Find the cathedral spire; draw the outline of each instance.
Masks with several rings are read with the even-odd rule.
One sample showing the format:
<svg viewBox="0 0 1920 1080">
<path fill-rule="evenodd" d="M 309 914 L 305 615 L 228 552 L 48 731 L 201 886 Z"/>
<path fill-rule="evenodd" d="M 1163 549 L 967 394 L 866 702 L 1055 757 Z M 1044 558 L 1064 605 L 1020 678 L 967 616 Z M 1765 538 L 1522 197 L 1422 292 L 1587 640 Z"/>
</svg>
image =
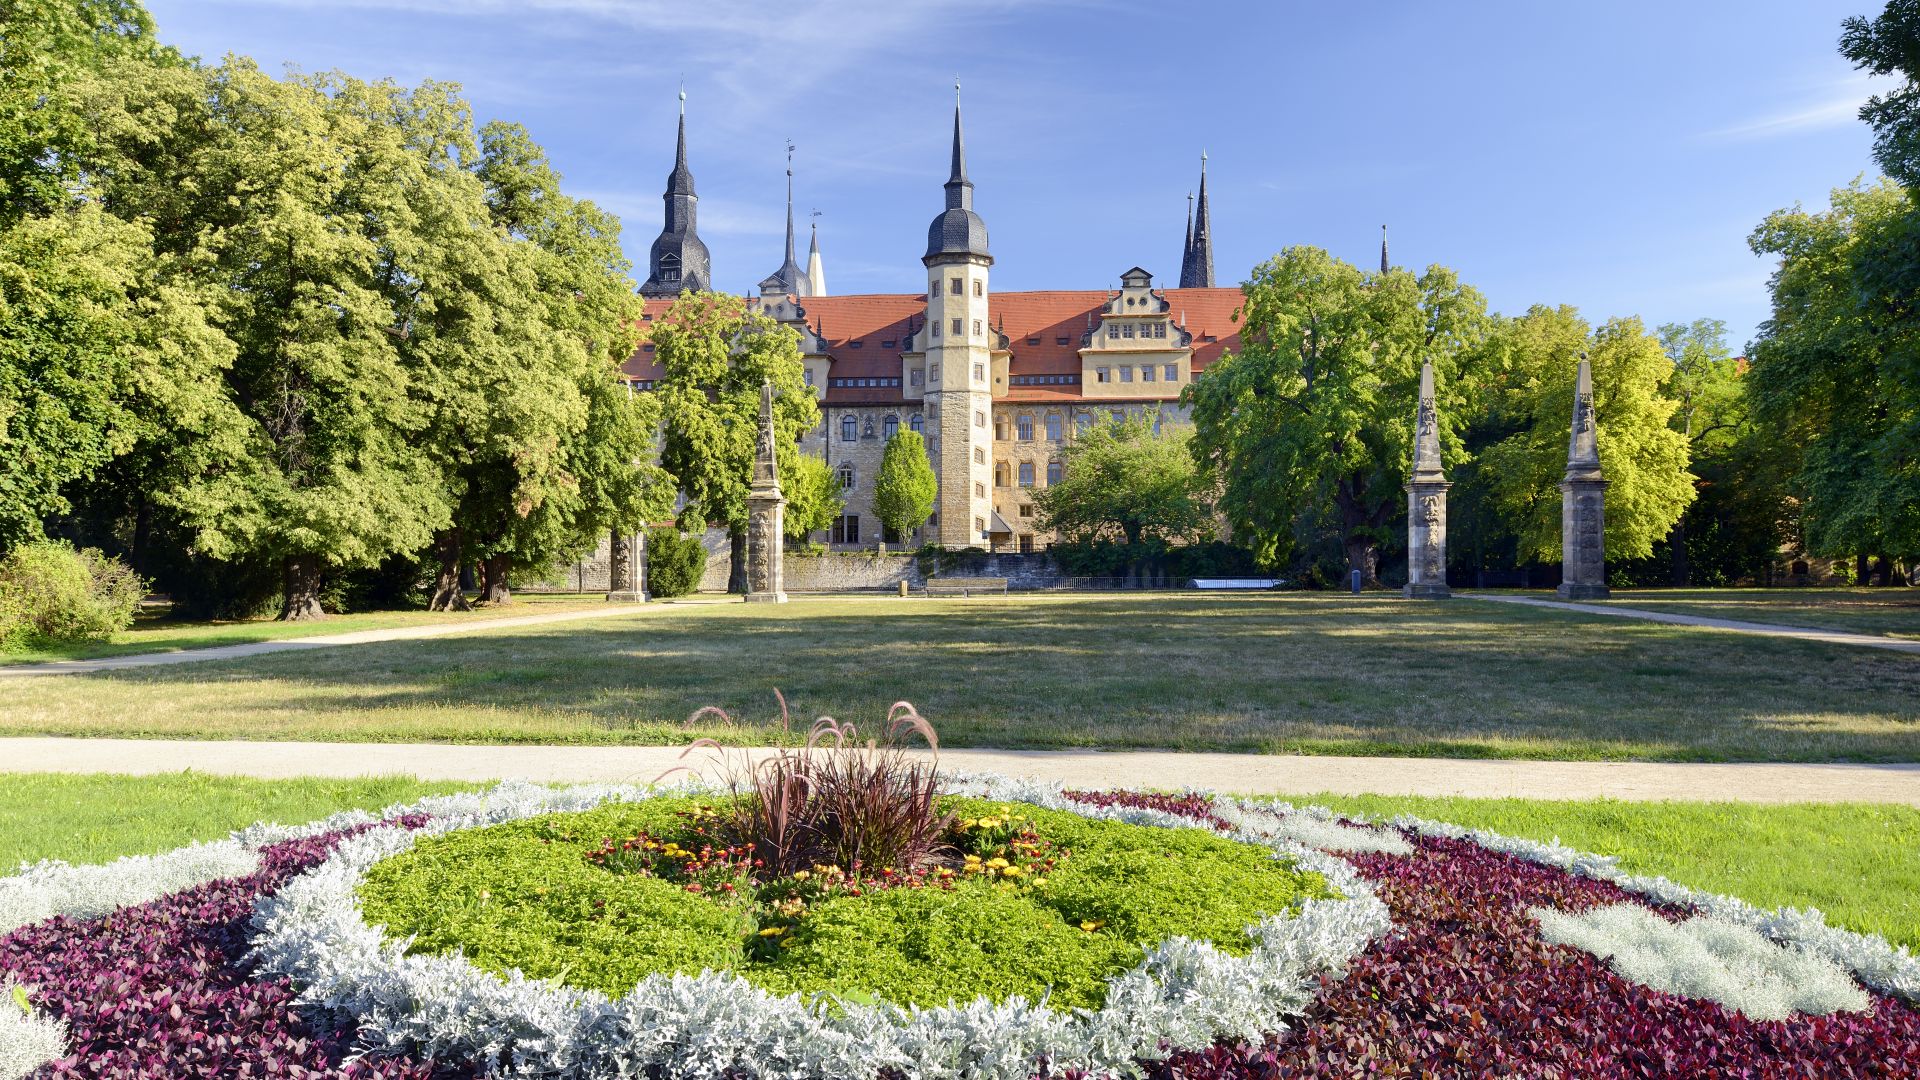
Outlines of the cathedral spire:
<svg viewBox="0 0 1920 1080">
<path fill-rule="evenodd" d="M 794 146 L 790 141 L 787 145 L 787 159 L 786 180 L 787 184 L 786 201 L 786 234 L 785 259 L 787 263 L 793 263 L 795 254 L 794 224 L 793 217 L 793 179 L 792 158 Z"/>
<path fill-rule="evenodd" d="M 1179 281 L 1183 288 L 1192 271 L 1194 194 L 1191 190 L 1187 193 L 1187 212 Z"/>
<path fill-rule="evenodd" d="M 1383 224 L 1380 254 L 1380 273 L 1385 274 L 1390 270 L 1388 251 L 1387 225 Z"/>
<path fill-rule="evenodd" d="M 1214 277 L 1206 167 L 1208 156 L 1203 150 L 1198 200 L 1189 243 L 1189 257 L 1183 267 L 1181 288 L 1214 287 Z"/>
<path fill-rule="evenodd" d="M 645 296 L 656 298 L 676 298 L 683 290 L 700 291 L 711 287 L 709 251 L 697 235 L 697 197 L 688 159 L 686 140 L 685 91 L 683 86 L 679 93 L 679 113 L 674 167 L 669 175 L 663 197 L 665 208 L 663 228 L 650 251 L 648 263 L 649 275 L 639 291 Z"/>
</svg>

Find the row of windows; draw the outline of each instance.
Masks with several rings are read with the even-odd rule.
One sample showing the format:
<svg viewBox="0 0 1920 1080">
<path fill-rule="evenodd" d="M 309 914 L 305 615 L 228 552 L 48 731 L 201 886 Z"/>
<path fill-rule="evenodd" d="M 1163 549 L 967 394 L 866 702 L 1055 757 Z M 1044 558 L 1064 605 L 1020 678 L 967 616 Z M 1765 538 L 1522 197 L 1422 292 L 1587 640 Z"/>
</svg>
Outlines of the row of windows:
<svg viewBox="0 0 1920 1080">
<path fill-rule="evenodd" d="M 844 442 L 857 441 L 861 436 L 861 429 L 857 418 L 851 414 L 845 414 L 841 422 L 841 437 Z M 879 437 L 890 440 L 899 431 L 899 418 L 895 415 L 889 414 L 882 421 Z M 909 429 L 915 432 L 924 432 L 924 418 L 918 413 L 911 415 L 909 419 Z M 866 425 L 866 435 L 872 438 L 875 434 L 873 421 L 869 418 Z"/>
<path fill-rule="evenodd" d="M 1010 384 L 1017 386 L 1053 385 L 1078 385 L 1082 378 L 1077 374 L 1064 374 L 1062 375 L 1016 375 L 1010 377 Z"/>
<path fill-rule="evenodd" d="M 901 379 L 897 377 L 873 377 L 855 378 L 830 378 L 829 387 L 840 388 L 901 387 Z"/>
<path fill-rule="evenodd" d="M 1118 323 L 1108 322 L 1106 326 L 1106 336 L 1110 339 L 1132 339 L 1136 337 L 1136 324 L 1131 322 Z M 1137 337 L 1163 339 L 1167 337 L 1167 323 L 1162 321 L 1147 325 L 1138 325 Z"/>
<path fill-rule="evenodd" d="M 1153 365 L 1139 365 L 1139 381 L 1145 383 L 1155 382 L 1158 375 L 1163 375 L 1166 382 L 1179 382 L 1179 368 L 1177 364 Z M 1131 383 L 1135 381 L 1135 368 L 1129 364 L 1115 368 L 1101 367 L 1095 369 L 1096 383 L 1112 383 L 1117 372 L 1117 381 L 1121 383 Z"/>
<path fill-rule="evenodd" d="M 949 278 L 949 291 L 951 295 L 962 295 L 964 290 L 963 279 L 959 277 Z M 984 295 L 984 286 L 982 281 L 976 279 L 973 283 L 973 295 L 979 297 Z M 929 298 L 937 293 L 940 279 L 936 278 L 929 282 Z"/>
<path fill-rule="evenodd" d="M 1011 466 L 1003 460 L 995 463 L 994 482 L 996 487 L 1005 488 L 1010 486 L 1009 479 L 1017 475 L 1019 488 L 1035 488 L 1036 464 L 1030 461 L 1017 463 L 1017 468 Z M 1063 466 L 1060 461 L 1047 462 L 1045 475 L 1048 487 L 1058 485 L 1063 478 Z M 1027 512 L 1023 506 L 1023 515 Z"/>
</svg>

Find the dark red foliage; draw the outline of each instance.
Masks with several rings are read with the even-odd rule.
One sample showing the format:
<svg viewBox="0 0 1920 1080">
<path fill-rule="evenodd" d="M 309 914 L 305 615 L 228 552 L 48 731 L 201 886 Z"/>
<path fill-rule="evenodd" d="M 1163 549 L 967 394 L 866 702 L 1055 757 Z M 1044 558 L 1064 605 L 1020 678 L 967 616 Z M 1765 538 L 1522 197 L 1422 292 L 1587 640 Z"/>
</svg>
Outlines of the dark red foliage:
<svg viewBox="0 0 1920 1080">
<path fill-rule="evenodd" d="M 294 991 L 284 978 L 257 979 L 244 963 L 251 908 L 256 899 L 321 861 L 352 830 L 267 847 L 256 874 L 209 883 L 90 922 L 59 917 L 0 937 L 0 970 L 34 987 L 36 1003 L 67 1020 L 70 1056 L 41 1070 L 40 1077 L 110 1077 L 119 1080 L 171 1080 L 205 1077 L 355 1078 L 359 1080 L 452 1080 L 475 1075 L 474 1070 L 395 1058 L 347 1061 L 353 1029 L 315 1027 L 294 1012 Z"/>
<path fill-rule="evenodd" d="M 1177 795 L 1147 792 L 1115 791 L 1085 791 L 1069 790 L 1062 793 L 1067 798 L 1085 805 L 1101 807 L 1121 806 L 1131 808 L 1156 810 L 1190 818 L 1223 831 L 1231 831 L 1231 826 L 1213 813 L 1210 798 L 1199 794 Z"/>
<path fill-rule="evenodd" d="M 1629 984 L 1588 953 L 1544 944 L 1524 910 L 1540 904 L 1574 911 L 1633 898 L 1615 887 L 1495 853 L 1467 842 L 1427 839 L 1412 857 L 1371 854 L 1350 857 L 1392 910 L 1397 930 L 1366 952 L 1345 979 L 1331 984 L 1292 1031 L 1258 1046 L 1217 1047 L 1180 1053 L 1150 1067 L 1155 1080 L 1276 1080 L 1308 1077 L 1821 1078 L 1920 1078 L 1920 1010 L 1878 995 L 1870 1012 L 1772 1022 L 1753 1022 L 1711 1003 L 1691 1000 Z"/>
</svg>

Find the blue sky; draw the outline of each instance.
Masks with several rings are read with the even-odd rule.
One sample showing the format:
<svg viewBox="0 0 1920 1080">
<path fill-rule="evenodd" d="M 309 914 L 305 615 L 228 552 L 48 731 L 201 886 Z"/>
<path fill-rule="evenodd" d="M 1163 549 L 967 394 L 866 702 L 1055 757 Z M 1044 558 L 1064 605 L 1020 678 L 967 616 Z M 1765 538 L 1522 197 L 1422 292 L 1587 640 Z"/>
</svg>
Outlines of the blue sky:
<svg viewBox="0 0 1920 1080">
<path fill-rule="evenodd" d="M 164 40 L 205 59 L 242 52 L 267 66 L 461 82 L 480 117 L 518 120 L 546 147 L 571 190 L 620 213 L 639 272 L 660 222 L 660 192 L 671 164 L 677 83 L 687 81 L 690 156 L 718 287 L 745 292 L 781 262 L 785 142 L 793 140 L 802 248 L 808 212 L 815 209 L 832 293 L 918 291 L 926 225 L 941 204 L 955 75 L 963 81 L 970 170 L 991 236 L 997 290 L 1116 287 L 1119 273 L 1137 263 L 1175 285 L 1186 202 L 1207 149 L 1219 281 L 1227 285 L 1285 246 L 1308 243 L 1370 265 L 1385 222 L 1396 264 L 1450 264 L 1506 313 L 1537 303 L 1572 303 L 1593 319 L 1638 313 L 1650 324 L 1721 317 L 1737 349 L 1765 316 L 1767 264 L 1748 253 L 1744 239 L 1768 211 L 1795 203 L 1824 206 L 1829 190 L 1872 168 L 1869 134 L 1853 113 L 1874 87 L 1835 53 L 1841 18 L 1878 9 L 1877 0 L 1674 0 L 1600 3 L 1249 0 L 1243 3 L 807 0 L 778 4 L 691 0 L 148 0 Z"/>
</svg>

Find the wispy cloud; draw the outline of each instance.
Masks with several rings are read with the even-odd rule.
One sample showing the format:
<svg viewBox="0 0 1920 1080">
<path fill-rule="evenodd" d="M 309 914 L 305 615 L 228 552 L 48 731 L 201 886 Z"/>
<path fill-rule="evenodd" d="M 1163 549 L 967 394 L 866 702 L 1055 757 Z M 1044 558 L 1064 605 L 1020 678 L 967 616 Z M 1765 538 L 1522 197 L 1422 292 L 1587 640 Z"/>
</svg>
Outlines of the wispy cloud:
<svg viewBox="0 0 1920 1080">
<path fill-rule="evenodd" d="M 1859 109 L 1873 94 L 1891 87 L 1891 81 L 1863 75 L 1856 75 L 1841 82 L 1826 86 L 1816 95 L 1726 127 L 1707 132 L 1706 138 L 1723 141 L 1752 141 L 1787 137 L 1854 124 L 1858 122 Z"/>
</svg>

